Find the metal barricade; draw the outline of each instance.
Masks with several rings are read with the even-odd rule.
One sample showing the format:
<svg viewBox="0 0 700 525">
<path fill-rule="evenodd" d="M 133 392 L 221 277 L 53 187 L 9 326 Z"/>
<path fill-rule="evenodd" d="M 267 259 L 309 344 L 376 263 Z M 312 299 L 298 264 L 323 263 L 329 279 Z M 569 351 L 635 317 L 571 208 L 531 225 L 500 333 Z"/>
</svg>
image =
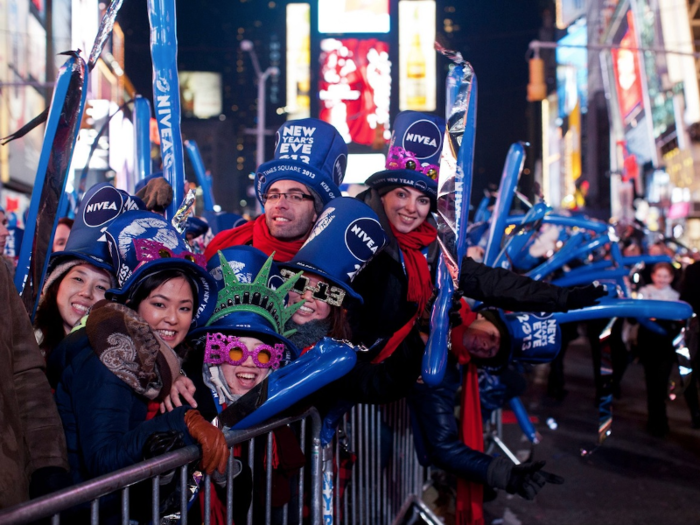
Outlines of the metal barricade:
<svg viewBox="0 0 700 525">
<path fill-rule="evenodd" d="M 333 445 L 336 469 L 333 485 L 334 510 L 332 523 L 359 525 L 391 525 L 407 500 L 421 497 L 424 485 L 429 475 L 428 469 L 421 466 L 415 452 L 408 407 L 405 399 L 388 405 L 357 405 L 346 415 L 340 425 Z M 331 468 L 330 460 L 324 467 Z"/>
<path fill-rule="evenodd" d="M 61 513 L 82 504 L 91 524 L 98 524 L 100 520 L 100 498 L 119 493 L 122 525 L 130 525 L 130 487 L 137 483 L 151 480 L 151 524 L 169 523 L 160 514 L 160 496 L 161 476 L 177 469 L 180 490 L 179 517 L 171 522 L 187 525 L 188 500 L 191 493 L 188 489 L 188 465 L 199 459 L 201 455 L 198 447 L 193 445 L 111 473 L 35 500 L 0 511 L 0 525 L 20 525 L 51 516 L 51 525 L 60 525 Z M 255 449 L 260 438 L 264 440 L 268 459 L 273 456 L 273 443 L 272 430 L 287 425 L 291 425 L 306 456 L 306 466 L 301 469 L 299 476 L 298 493 L 290 505 L 285 505 L 275 517 L 275 523 L 289 524 L 302 523 L 321 524 L 321 452 L 320 439 L 321 421 L 316 409 L 310 409 L 301 414 L 277 419 L 246 430 L 228 432 L 226 436 L 230 451 L 226 484 L 226 524 L 231 525 L 235 500 L 233 477 L 234 463 L 233 445 L 247 444 L 247 455 L 248 463 L 254 476 Z M 264 517 L 254 516 L 252 503 L 248 512 L 247 523 L 272 523 L 271 493 L 273 462 L 269 459 L 266 463 L 266 483 Z M 211 509 L 211 476 L 205 475 L 204 480 L 204 525 L 212 524 Z M 309 508 L 309 518 L 304 520 L 304 508 L 306 502 Z"/>
</svg>

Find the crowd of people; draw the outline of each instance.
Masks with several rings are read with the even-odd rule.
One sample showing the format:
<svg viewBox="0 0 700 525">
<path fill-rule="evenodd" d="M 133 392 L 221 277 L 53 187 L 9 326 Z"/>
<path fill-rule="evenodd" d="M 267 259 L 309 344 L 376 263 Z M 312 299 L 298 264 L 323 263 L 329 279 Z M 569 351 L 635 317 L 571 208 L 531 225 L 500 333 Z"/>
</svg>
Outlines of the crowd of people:
<svg viewBox="0 0 700 525">
<path fill-rule="evenodd" d="M 0 461 L 6 474 L 0 481 L 0 508 L 129 466 L 166 450 L 196 443 L 202 448 L 201 470 L 212 475 L 217 491 L 225 481 L 228 449 L 222 429 L 232 425 L 230 407 L 236 407 L 237 424 L 244 424 L 258 413 L 273 414 L 304 400 L 328 417 L 359 402 L 381 404 L 408 397 L 422 459 L 459 477 L 457 509 L 459 523 L 481 523 L 484 486 L 532 499 L 546 483 L 562 483 L 562 478 L 542 470 L 543 462 L 515 465 L 506 458 L 484 454 L 478 370 L 504 371 L 513 355 L 525 348 L 520 334 L 540 318 L 503 312 L 561 312 L 594 305 L 606 292 L 603 286 L 559 287 L 481 264 L 468 256 L 461 262 L 460 284 L 450 311 L 451 345 L 444 381 L 434 388 L 421 380 L 421 362 L 430 330 L 429 318 L 435 296 L 438 243 L 434 217 L 444 121 L 436 116 L 407 111 L 396 116 L 385 169 L 368 177 L 366 190 L 355 198 L 340 195 L 348 155 L 344 139 L 333 126 L 314 118 L 286 122 L 280 129 L 273 159 L 259 166 L 254 183 L 265 213 L 239 226 L 222 231 L 202 246 L 203 220 L 190 221 L 188 232 L 180 232 L 161 216 L 172 197 L 163 178 L 153 178 L 135 197 L 104 183 L 87 191 L 72 223 L 59 222 L 71 231 L 62 244 L 55 241 L 33 328 L 12 285 L 9 268 L 0 268 L 6 313 L 1 374 L 3 444 Z M 639 292 L 650 297 L 677 298 L 668 288 L 674 269 L 662 265 L 653 268 L 653 286 Z M 275 431 L 276 449 L 298 460 L 293 434 Z M 292 378 L 295 390 L 266 399 L 270 385 Z M 239 516 L 246 515 L 251 489 L 236 491 Z M 657 368 L 654 382 L 647 373 L 652 418 L 652 393 L 668 375 Z M 461 420 L 454 419 L 455 401 L 460 386 Z M 116 512 L 118 503 L 102 505 L 103 513 Z M 654 393 L 654 418 L 663 409 Z M 249 474 L 239 462 L 238 483 Z M 550 355 L 553 349 L 544 344 L 534 351 Z M 473 311 L 466 299 L 483 304 Z M 111 202 L 114 206 L 90 206 L 96 202 Z M 4 226 L 0 220 L 0 241 L 4 242 Z M 696 398 L 694 421 L 700 421 Z"/>
</svg>

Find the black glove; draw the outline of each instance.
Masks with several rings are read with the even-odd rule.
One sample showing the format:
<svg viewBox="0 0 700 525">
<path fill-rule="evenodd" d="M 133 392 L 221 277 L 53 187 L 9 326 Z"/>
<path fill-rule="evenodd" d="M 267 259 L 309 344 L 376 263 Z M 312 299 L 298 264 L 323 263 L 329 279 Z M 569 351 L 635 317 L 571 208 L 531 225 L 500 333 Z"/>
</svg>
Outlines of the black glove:
<svg viewBox="0 0 700 525">
<path fill-rule="evenodd" d="M 462 305 L 462 299 L 464 292 L 458 289 L 454 291 L 452 298 L 452 304 L 449 311 L 449 326 L 453 329 L 461 325 L 463 321 L 460 312 Z"/>
<path fill-rule="evenodd" d="M 599 299 L 607 295 L 606 286 L 595 283 L 593 283 L 586 286 L 576 287 L 571 287 L 567 288 L 568 292 L 566 303 L 567 310 L 571 310 L 578 309 L 598 304 L 598 299 Z"/>
<path fill-rule="evenodd" d="M 54 466 L 38 468 L 32 473 L 29 486 L 29 495 L 30 499 L 38 498 L 68 487 L 74 484 L 70 475 L 64 468 Z"/>
<path fill-rule="evenodd" d="M 504 457 L 498 457 L 493 460 L 489 466 L 487 472 L 487 483 L 491 486 L 497 488 L 504 489 L 510 494 L 517 494 L 528 500 L 534 499 L 538 492 L 546 483 L 563 484 L 564 480 L 562 477 L 540 470 L 545 466 L 545 461 L 531 462 L 515 465 L 508 459 Z"/>
<path fill-rule="evenodd" d="M 433 292 L 424 309 L 422 314 L 418 319 L 417 323 L 420 331 L 429 334 L 430 332 L 430 323 L 434 304 L 438 296 L 439 292 L 439 288 L 433 288 Z M 448 312 L 449 318 L 449 324 L 450 328 L 454 328 L 462 324 L 462 318 L 460 314 L 461 306 L 461 300 L 464 294 L 461 290 L 458 289 L 454 291 L 452 298 L 452 303 Z"/>
<path fill-rule="evenodd" d="M 157 432 L 150 435 L 144 444 L 143 449 L 143 456 L 144 460 L 150 459 L 168 452 L 184 447 L 185 445 L 182 432 L 175 430 L 170 430 L 165 432 Z"/>
</svg>

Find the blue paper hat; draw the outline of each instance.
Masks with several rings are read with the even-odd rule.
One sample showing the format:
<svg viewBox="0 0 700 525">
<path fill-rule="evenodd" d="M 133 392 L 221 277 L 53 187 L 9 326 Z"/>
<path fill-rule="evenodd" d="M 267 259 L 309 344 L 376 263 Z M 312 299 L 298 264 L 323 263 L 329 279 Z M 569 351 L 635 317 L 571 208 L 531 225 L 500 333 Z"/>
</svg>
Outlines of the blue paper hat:
<svg viewBox="0 0 700 525">
<path fill-rule="evenodd" d="M 186 224 L 185 235 L 191 235 L 195 238 L 207 233 L 209 229 L 209 226 L 207 222 L 197 217 L 192 216 L 187 218 Z"/>
<path fill-rule="evenodd" d="M 170 269 L 179 269 L 185 271 L 191 278 L 197 288 L 197 309 L 193 316 L 193 326 L 198 326 L 206 322 L 212 314 L 215 307 L 217 289 L 215 279 L 205 270 L 204 256 L 191 253 L 187 248 L 182 237 L 174 227 L 159 214 L 141 210 L 126 212 L 113 221 L 107 228 L 106 236 L 119 288 L 107 290 L 106 296 L 124 302 L 139 283 L 155 272 Z"/>
<path fill-rule="evenodd" d="M 299 357 L 300 350 L 284 336 L 294 332 L 283 330 L 287 320 L 303 303 L 286 308 L 287 289 L 292 285 L 286 285 L 275 262 L 263 252 L 251 246 L 239 245 L 224 249 L 208 260 L 207 269 L 217 283 L 218 293 L 215 311 L 206 326 L 199 327 L 190 334 L 195 337 L 209 332 L 243 333 L 260 338 L 284 344 L 288 350 L 285 360 Z M 222 258 L 227 264 L 228 268 L 222 266 Z"/>
<path fill-rule="evenodd" d="M 385 170 L 374 174 L 364 183 L 373 188 L 378 189 L 388 186 L 408 186 L 425 193 L 435 205 L 437 198 L 437 182 L 444 135 L 446 127 L 445 120 L 438 116 L 412 111 L 403 111 L 397 115 L 391 137 Z"/>
<path fill-rule="evenodd" d="M 63 251 L 52 253 L 49 269 L 49 274 L 56 265 L 70 258 L 76 258 L 81 259 L 97 267 L 115 273 L 105 234 L 107 228 L 115 218 L 130 210 L 142 210 L 146 208 L 142 200 L 114 187 L 108 183 L 101 183 L 91 187 L 84 196 L 78 208 L 73 225 Z"/>
<path fill-rule="evenodd" d="M 547 363 L 556 357 L 561 347 L 561 331 L 558 321 L 551 314 L 515 313 L 504 313 L 498 309 L 487 309 L 479 312 L 497 325 L 501 334 L 501 350 L 498 354 L 506 354 L 500 357 L 507 357 L 506 363 L 511 360 L 534 364 Z"/>
<path fill-rule="evenodd" d="M 352 297 L 363 303 L 362 297 L 352 289 L 351 283 L 364 266 L 386 245 L 386 237 L 375 212 L 368 206 L 359 200 L 349 197 L 341 197 L 332 201 L 325 206 L 305 243 L 290 262 L 280 263 L 281 267 L 315 274 L 343 289 Z"/>
<path fill-rule="evenodd" d="M 242 216 L 228 212 L 214 212 L 204 211 L 204 217 L 208 222 L 213 234 L 215 235 L 223 231 L 237 227 L 247 222 Z"/>
<path fill-rule="evenodd" d="M 348 150 L 344 140 L 334 126 L 316 118 L 308 118 L 299 120 L 291 120 L 282 125 L 277 132 L 274 159 L 259 166 L 257 171 L 256 190 L 258 198 L 262 204 L 261 196 L 266 193 L 272 184 L 279 180 L 292 180 L 305 185 L 319 195 L 324 205 L 333 199 L 342 196 L 339 187 L 344 179 L 347 162 Z"/>
</svg>

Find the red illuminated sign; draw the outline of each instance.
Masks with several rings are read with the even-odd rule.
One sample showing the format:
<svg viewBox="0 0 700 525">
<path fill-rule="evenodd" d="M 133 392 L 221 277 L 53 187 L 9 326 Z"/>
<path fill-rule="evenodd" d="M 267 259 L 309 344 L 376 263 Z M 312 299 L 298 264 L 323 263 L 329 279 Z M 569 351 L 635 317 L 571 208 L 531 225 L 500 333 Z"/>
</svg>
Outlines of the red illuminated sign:
<svg viewBox="0 0 700 525">
<path fill-rule="evenodd" d="M 630 50 L 637 47 L 634 26 L 633 14 L 630 10 L 627 15 L 628 28 L 620 42 L 620 49 L 612 49 L 613 68 L 616 81 L 616 89 L 623 122 L 626 124 L 629 116 L 635 109 L 642 104 L 642 94 L 641 71 L 638 52 Z"/>
<path fill-rule="evenodd" d="M 334 125 L 345 138 L 347 142 L 371 146 L 377 135 L 377 128 L 381 130 L 388 126 L 391 85 L 391 66 L 388 53 L 388 43 L 375 39 L 330 39 L 322 40 L 321 47 L 319 85 L 320 107 L 320 118 Z"/>
</svg>

